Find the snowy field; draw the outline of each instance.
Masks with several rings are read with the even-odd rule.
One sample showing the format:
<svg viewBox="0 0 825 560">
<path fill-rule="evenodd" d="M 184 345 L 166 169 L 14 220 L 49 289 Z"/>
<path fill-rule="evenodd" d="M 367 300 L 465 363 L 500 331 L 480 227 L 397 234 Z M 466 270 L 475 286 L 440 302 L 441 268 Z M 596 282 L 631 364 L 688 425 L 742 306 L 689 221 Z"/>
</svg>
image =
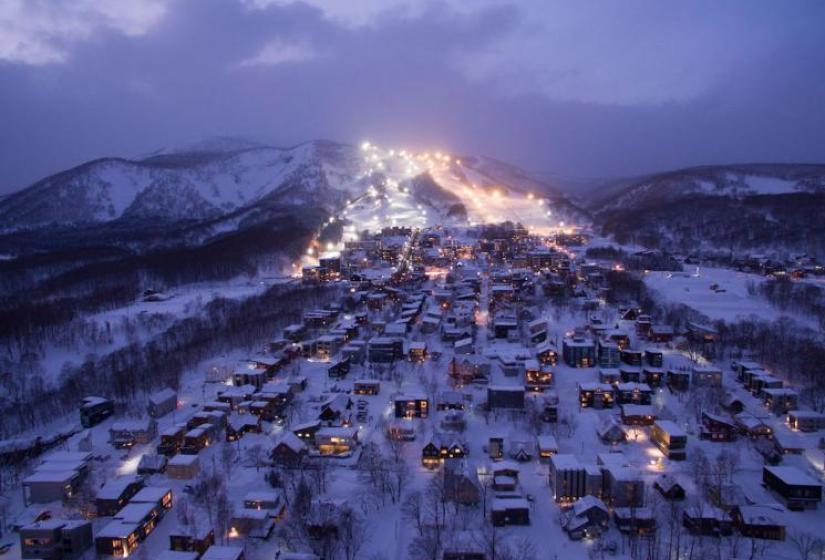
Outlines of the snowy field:
<svg viewBox="0 0 825 560">
<path fill-rule="evenodd" d="M 645 283 L 667 301 L 686 305 L 714 320 L 721 320 L 732 322 L 754 316 L 760 319 L 771 321 L 787 316 L 809 328 L 816 328 L 816 322 L 809 317 L 796 313 L 784 313 L 772 306 L 767 300 L 748 293 L 748 284 L 766 282 L 766 277 L 723 268 L 694 267 L 686 266 L 684 272 L 673 272 L 651 271 L 644 274 Z"/>
</svg>

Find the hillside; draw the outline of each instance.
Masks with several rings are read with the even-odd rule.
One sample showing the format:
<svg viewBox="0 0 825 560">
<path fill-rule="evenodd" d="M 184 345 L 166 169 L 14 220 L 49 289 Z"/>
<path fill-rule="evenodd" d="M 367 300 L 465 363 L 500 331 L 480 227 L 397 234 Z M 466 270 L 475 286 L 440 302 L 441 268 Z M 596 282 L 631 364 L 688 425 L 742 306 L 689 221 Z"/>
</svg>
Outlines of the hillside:
<svg viewBox="0 0 825 560">
<path fill-rule="evenodd" d="M 591 196 L 587 206 L 594 214 L 594 221 L 604 234 L 614 236 L 617 240 L 684 253 L 740 253 L 757 252 L 769 254 L 787 251 L 825 256 L 825 227 L 821 218 L 825 213 L 825 165 L 787 164 L 751 164 L 741 165 L 698 167 L 614 182 Z"/>
</svg>

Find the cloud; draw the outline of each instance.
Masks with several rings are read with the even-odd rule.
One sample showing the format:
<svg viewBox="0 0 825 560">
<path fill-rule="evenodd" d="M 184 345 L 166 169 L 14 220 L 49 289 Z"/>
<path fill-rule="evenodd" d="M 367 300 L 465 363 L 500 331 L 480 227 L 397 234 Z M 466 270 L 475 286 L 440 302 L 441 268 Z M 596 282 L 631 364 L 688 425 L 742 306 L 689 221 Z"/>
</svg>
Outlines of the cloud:
<svg viewBox="0 0 825 560">
<path fill-rule="evenodd" d="M 99 31 L 111 31 L 129 36 L 135 36 L 143 34 L 161 19 L 166 12 L 166 0 L 4 0 L 0 5 L 0 62 L 19 64 L 38 65 L 66 62 L 73 44 L 92 39 Z"/>
<path fill-rule="evenodd" d="M 306 42 L 291 42 L 281 39 L 276 39 L 266 43 L 260 51 L 252 57 L 241 61 L 240 66 L 266 66 L 308 61 L 316 58 L 322 54 Z"/>
<path fill-rule="evenodd" d="M 381 143 L 489 154 L 533 169 L 588 176 L 622 175 L 695 164 L 751 160 L 825 160 L 825 38 L 820 30 L 825 3 L 726 2 L 663 3 L 631 1 L 612 3 L 489 0 L 425 2 L 399 1 L 161 0 L 124 3 L 86 0 L 27 0 L 23 3 L 0 0 L 5 31 L 11 18 L 18 41 L 0 32 L 0 134 L 0 193 L 19 188 L 51 172 L 103 155 L 132 156 L 213 136 L 238 135 L 286 145 L 320 137 L 352 142 L 367 138 Z"/>
</svg>

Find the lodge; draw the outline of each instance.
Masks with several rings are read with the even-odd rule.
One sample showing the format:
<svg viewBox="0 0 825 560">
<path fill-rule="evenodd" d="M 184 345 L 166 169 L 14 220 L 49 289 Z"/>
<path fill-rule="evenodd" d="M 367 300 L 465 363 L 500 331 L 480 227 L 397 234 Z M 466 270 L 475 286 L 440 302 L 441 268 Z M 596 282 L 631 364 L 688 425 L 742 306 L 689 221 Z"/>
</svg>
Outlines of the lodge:
<svg viewBox="0 0 825 560">
<path fill-rule="evenodd" d="M 490 410 L 523 410 L 525 401 L 525 392 L 523 387 L 506 385 L 497 385 L 488 387 L 487 394 L 487 402 Z"/>
<path fill-rule="evenodd" d="M 97 516 L 104 517 L 108 517 L 112 516 L 129 502 L 129 501 L 144 485 L 144 478 L 132 475 L 130 476 L 123 476 L 109 480 L 98 490 L 95 501 L 96 511 Z"/>
<path fill-rule="evenodd" d="M 787 508 L 792 510 L 813 509 L 817 508 L 822 499 L 822 484 L 794 466 L 763 466 L 763 485 L 769 489 L 778 497 L 783 500 Z"/>
<path fill-rule="evenodd" d="M 579 403 L 581 408 L 613 408 L 615 401 L 614 394 L 612 385 L 601 383 L 579 383 Z"/>
<path fill-rule="evenodd" d="M 555 454 L 550 458 L 549 477 L 549 483 L 553 492 L 553 498 L 557 503 L 569 505 L 582 496 L 586 495 L 586 482 L 587 474 L 584 466 L 580 464 L 575 456 L 567 454 Z"/>
<path fill-rule="evenodd" d="M 445 435 L 439 434 L 434 434 L 422 449 L 421 456 L 422 466 L 429 469 L 434 469 L 439 467 L 445 460 L 454 459 L 462 459 L 466 454 L 466 447 L 460 442 Z"/>
<path fill-rule="evenodd" d="M 315 435 L 315 445 L 318 451 L 322 455 L 346 456 L 352 453 L 358 442 L 358 429 L 349 427 L 323 427 L 318 430 Z"/>
<path fill-rule="evenodd" d="M 652 390 L 647 384 L 630 382 L 626 383 L 620 383 L 615 386 L 616 400 L 619 404 L 627 404 L 650 405 L 652 401 Z"/>
<path fill-rule="evenodd" d="M 140 539 L 141 530 L 139 525 L 135 523 L 129 523 L 118 520 L 112 520 L 96 533 L 95 538 L 95 549 L 99 555 L 123 558 L 130 556 L 133 551 L 137 549 Z"/>
<path fill-rule="evenodd" d="M 182 447 L 187 429 L 185 424 L 171 426 L 160 433 L 160 441 L 156 450 L 159 455 L 172 456 L 178 453 Z"/>
<path fill-rule="evenodd" d="M 429 415 L 429 401 L 424 395 L 399 395 L 394 398 L 394 410 L 395 418 L 427 418 Z"/>
<path fill-rule="evenodd" d="M 91 428 L 114 414 L 114 403 L 112 400 L 95 396 L 90 396 L 83 399 L 80 408 L 80 415 L 81 425 L 85 428 Z"/>
<path fill-rule="evenodd" d="M 593 367 L 596 362 L 596 351 L 595 346 L 592 340 L 587 340 L 583 337 L 578 336 L 571 338 L 564 338 L 562 352 L 564 361 L 568 366 L 576 368 L 586 368 Z"/>
<path fill-rule="evenodd" d="M 83 520 L 72 520 L 50 519 L 22 526 L 19 530 L 21 557 L 25 559 L 64 560 L 74 560 L 84 557 L 93 543 L 92 526 L 90 522 Z"/>
<path fill-rule="evenodd" d="M 825 429 L 825 414 L 812 411 L 792 410 L 788 412 L 787 421 L 788 426 L 795 431 L 806 432 L 813 432 Z"/>
<path fill-rule="evenodd" d="M 520 496 L 500 495 L 493 499 L 491 510 L 491 521 L 494 526 L 499 527 L 510 525 L 530 525 L 530 509 L 528 501 Z"/>
<path fill-rule="evenodd" d="M 702 424 L 700 431 L 700 438 L 715 441 L 729 442 L 736 440 L 739 429 L 733 421 L 721 416 L 703 411 L 701 416 Z"/>
<path fill-rule="evenodd" d="M 623 424 L 630 426 L 652 426 L 656 420 L 656 411 L 652 406 L 644 405 L 625 404 L 621 406 L 621 416 Z"/>
<path fill-rule="evenodd" d="M 663 454 L 668 458 L 674 460 L 682 460 L 686 459 L 687 433 L 673 422 L 668 420 L 657 420 L 654 424 L 651 433 L 651 439 Z"/>
</svg>

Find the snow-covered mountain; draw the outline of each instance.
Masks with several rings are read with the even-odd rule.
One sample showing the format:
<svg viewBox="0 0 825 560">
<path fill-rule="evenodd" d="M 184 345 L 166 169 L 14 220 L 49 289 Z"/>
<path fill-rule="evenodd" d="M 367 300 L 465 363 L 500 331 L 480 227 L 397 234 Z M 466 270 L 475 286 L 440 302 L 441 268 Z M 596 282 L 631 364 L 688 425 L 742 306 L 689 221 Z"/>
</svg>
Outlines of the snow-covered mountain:
<svg viewBox="0 0 825 560">
<path fill-rule="evenodd" d="M 821 218 L 825 213 L 825 165 L 787 164 L 750 164 L 740 165 L 699 167 L 615 182 L 594 194 L 588 204 L 601 231 L 622 241 L 681 252 L 724 252 L 728 254 L 751 252 L 779 253 L 791 251 L 825 256 L 825 224 Z"/>
<path fill-rule="evenodd" d="M 218 229 L 234 227 L 260 205 L 311 206 L 334 216 L 352 201 L 351 219 L 356 221 L 360 212 L 363 225 L 377 224 L 420 225 L 447 218 L 481 221 L 504 219 L 541 224 L 555 218 L 544 210 L 537 212 L 527 194 L 553 201 L 560 217 L 578 210 L 552 189 L 513 166 L 482 157 L 460 158 L 445 154 L 415 153 L 367 145 L 359 147 L 325 141 L 313 141 L 289 148 L 255 145 L 246 141 L 219 139 L 192 145 L 183 150 L 162 151 L 141 159 L 101 158 L 51 176 L 0 201 L 0 228 L 6 233 L 23 230 L 108 224 L 122 224 L 222 222 Z M 433 196 L 434 190 L 420 193 L 425 175 L 445 196 Z M 456 212 L 456 204 L 463 204 L 465 212 Z M 497 205 L 484 202 L 495 197 Z"/>
<path fill-rule="evenodd" d="M 602 212 L 613 209 L 655 206 L 687 199 L 707 197 L 721 197 L 739 199 L 754 196 L 784 195 L 798 193 L 825 193 L 825 165 L 785 164 L 744 164 L 740 165 L 696 167 L 641 177 L 619 180 L 604 186 L 592 194 L 589 206 L 594 210 Z"/>
<path fill-rule="evenodd" d="M 9 196 L 0 203 L 0 222 L 5 230 L 41 227 L 51 225 L 84 225 L 125 219 L 200 220 L 215 218 L 255 203 L 286 188 L 297 179 L 304 179 L 305 193 L 295 194 L 294 202 L 319 201 L 334 205 L 341 196 L 341 181 L 357 173 L 357 162 L 346 147 L 326 142 L 312 142 L 286 149 L 260 146 L 237 149 L 163 153 L 139 160 L 108 158 L 96 160 L 46 178 L 19 192 Z"/>
</svg>

